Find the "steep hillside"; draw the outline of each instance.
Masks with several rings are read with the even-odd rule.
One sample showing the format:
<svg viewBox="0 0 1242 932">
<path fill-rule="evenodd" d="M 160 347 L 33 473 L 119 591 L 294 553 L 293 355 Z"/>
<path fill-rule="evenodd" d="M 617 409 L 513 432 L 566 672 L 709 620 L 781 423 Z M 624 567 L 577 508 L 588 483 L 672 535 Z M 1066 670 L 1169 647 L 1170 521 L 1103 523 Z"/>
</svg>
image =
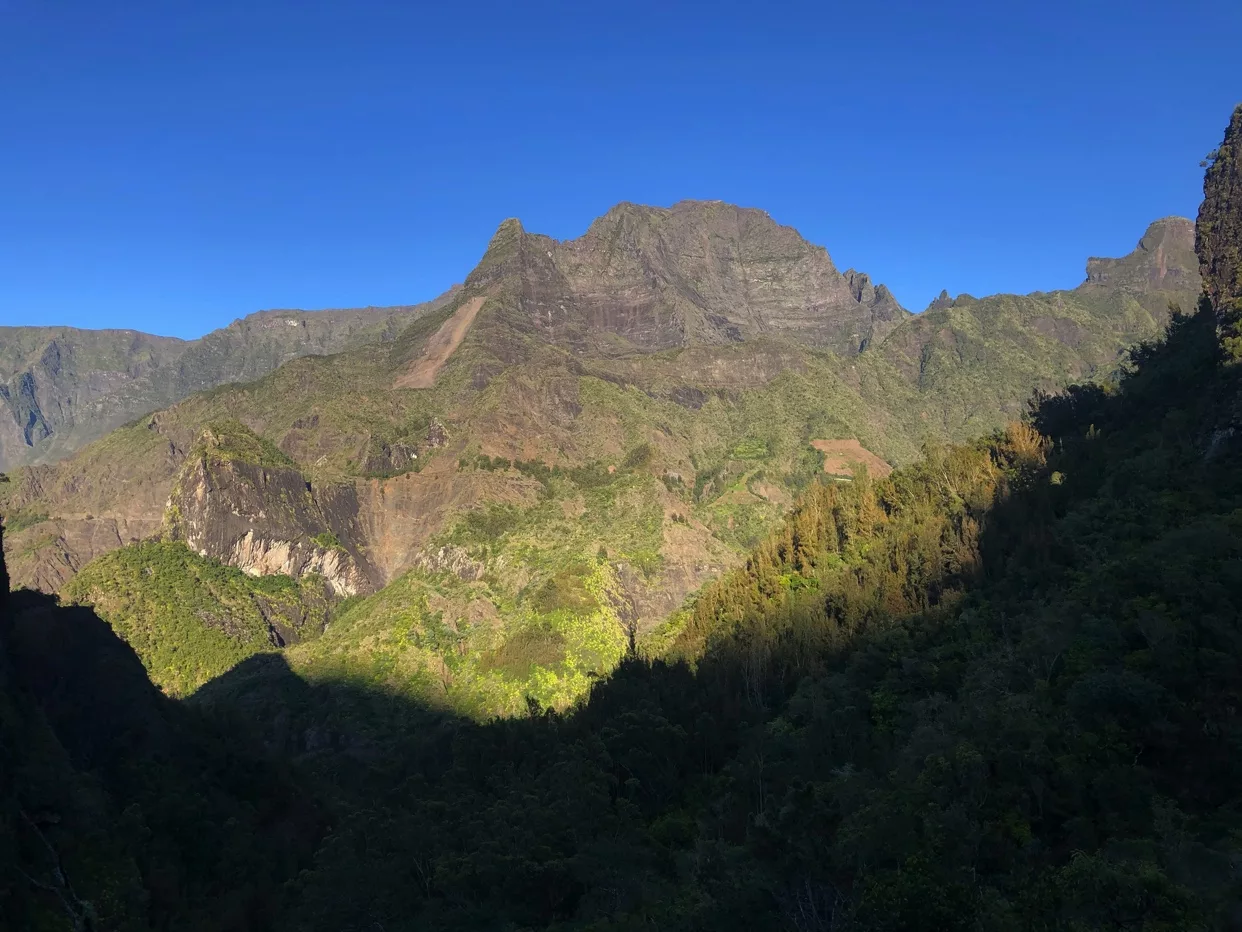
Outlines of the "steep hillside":
<svg viewBox="0 0 1242 932">
<path fill-rule="evenodd" d="M 436 304 L 312 312 L 285 310 L 256 313 L 191 342 L 126 330 L 88 331 L 65 327 L 0 327 L 0 472 L 25 464 L 56 461 L 134 417 L 167 406 L 195 392 L 226 383 L 253 380 L 299 356 L 333 354 L 368 342 L 390 340 L 411 321 Z"/>
<path fill-rule="evenodd" d="M 1200 211 L 1197 226 L 1197 243 L 1205 292 L 1221 311 L 1226 345 L 1234 357 L 1242 357 L 1242 202 L 1242 104 L 1234 112 L 1221 145 L 1210 156 L 1205 181 L 1205 198 Z"/>
<path fill-rule="evenodd" d="M 1192 222 L 1172 216 L 1151 224 L 1133 253 L 1119 259 L 1090 258 L 1085 282 L 1073 290 L 1025 295 L 998 295 L 977 299 L 965 294 L 953 299 L 946 294 L 889 336 L 877 351 L 918 388 L 929 416 L 940 418 L 943 434 L 958 440 L 994 429 L 1002 420 L 1021 415 L 1032 390 L 1053 391 L 1072 382 L 1110 376 L 1117 365 L 1121 348 L 1156 334 L 1168 320 L 1170 303 L 1187 311 L 1194 309 L 1200 288 Z"/>
</svg>

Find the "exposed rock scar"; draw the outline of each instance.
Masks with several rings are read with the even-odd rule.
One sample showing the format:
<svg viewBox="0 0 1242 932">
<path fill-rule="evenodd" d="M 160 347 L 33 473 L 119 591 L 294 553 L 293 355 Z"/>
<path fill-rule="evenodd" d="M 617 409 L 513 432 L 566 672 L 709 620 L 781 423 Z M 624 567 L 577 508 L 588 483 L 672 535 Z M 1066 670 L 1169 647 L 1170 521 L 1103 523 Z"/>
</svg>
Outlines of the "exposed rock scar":
<svg viewBox="0 0 1242 932">
<path fill-rule="evenodd" d="M 480 296 L 466 302 L 453 313 L 427 341 L 423 353 L 394 383 L 394 388 L 429 388 L 433 386 L 437 374 L 463 340 L 484 302 L 484 297 Z"/>
<path fill-rule="evenodd" d="M 863 447 L 857 439 L 839 440 L 817 439 L 810 442 L 812 446 L 824 454 L 824 472 L 836 475 L 853 475 L 858 464 L 866 465 L 869 475 L 883 477 L 892 473 L 892 468 L 885 460 Z"/>
</svg>

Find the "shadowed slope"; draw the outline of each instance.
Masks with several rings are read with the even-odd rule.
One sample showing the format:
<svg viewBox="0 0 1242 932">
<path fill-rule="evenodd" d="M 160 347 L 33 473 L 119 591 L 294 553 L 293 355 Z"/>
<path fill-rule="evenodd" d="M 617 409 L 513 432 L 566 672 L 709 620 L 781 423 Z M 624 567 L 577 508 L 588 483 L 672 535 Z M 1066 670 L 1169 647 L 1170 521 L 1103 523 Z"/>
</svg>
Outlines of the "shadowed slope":
<svg viewBox="0 0 1242 932">
<path fill-rule="evenodd" d="M 169 701 L 152 686 L 132 650 L 88 609 L 58 607 L 50 597 L 0 588 L 0 927 L 74 931 L 119 929 L 269 930 L 280 911 L 281 885 L 306 865 L 325 824 L 322 816 L 281 766 L 265 761 L 235 728 L 229 735 L 198 713 Z"/>
</svg>

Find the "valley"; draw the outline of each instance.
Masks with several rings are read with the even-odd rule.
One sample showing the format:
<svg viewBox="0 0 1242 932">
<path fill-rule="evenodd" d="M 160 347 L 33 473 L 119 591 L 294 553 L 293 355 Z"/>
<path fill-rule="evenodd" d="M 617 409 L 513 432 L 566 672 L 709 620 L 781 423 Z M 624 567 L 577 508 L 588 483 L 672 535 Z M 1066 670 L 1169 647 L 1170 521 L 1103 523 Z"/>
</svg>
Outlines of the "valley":
<svg viewBox="0 0 1242 932">
<path fill-rule="evenodd" d="M 1125 346 L 1158 333 L 1173 305 L 1192 307 L 1200 288 L 1190 222 L 1172 217 L 1153 224 L 1129 257 L 1090 260 L 1086 282 L 1074 291 L 939 300 L 921 314 L 910 314 L 860 272 L 838 272 L 827 253 L 761 212 L 715 202 L 683 202 L 667 210 L 620 204 L 576 240 L 558 243 L 505 220 L 466 283 L 401 326 L 385 311 L 380 337 L 339 353 L 292 359 L 256 381 L 220 386 L 128 423 L 58 463 L 13 470 L 0 488 L 0 509 L 10 515 L 7 558 L 14 581 L 92 605 L 116 625 L 159 614 L 140 584 L 116 589 L 119 567 L 150 554 L 143 572 L 179 592 L 223 563 L 257 579 L 282 578 L 320 622 L 279 637 L 298 671 L 348 669 L 368 682 L 478 717 L 519 712 L 528 700 L 565 709 L 678 610 L 691 594 L 741 561 L 821 474 L 848 480 L 861 463 L 875 479 L 920 457 L 924 448 L 994 431 L 1020 415 L 1034 392 L 1113 374 Z M 181 652 L 174 665 L 140 649 L 154 681 L 178 694 L 224 673 L 241 655 L 222 647 Z M 241 654 L 271 649 L 274 636 L 257 589 L 249 606 L 201 619 L 203 643 L 248 644 Z M 166 548 L 182 544 L 191 554 L 168 563 Z"/>
<path fill-rule="evenodd" d="M 0 922 L 37 929 L 669 929 L 718 930 L 1234 929 L 1238 915 L 1242 555 L 1242 342 L 1242 106 L 1208 164 L 1192 248 L 1184 220 L 1157 221 L 1127 258 L 1089 261 L 1087 282 L 1071 292 L 942 300 L 911 316 L 753 214 L 715 204 L 621 210 L 581 241 L 557 245 L 506 222 L 463 289 L 389 340 L 287 362 L 257 381 L 214 388 L 121 426 L 61 461 L 10 471 L 0 492 Z M 688 233 L 707 225 L 711 250 L 749 259 L 744 278 L 768 282 L 753 302 Z M 802 272 L 819 310 L 800 312 Z"/>
</svg>

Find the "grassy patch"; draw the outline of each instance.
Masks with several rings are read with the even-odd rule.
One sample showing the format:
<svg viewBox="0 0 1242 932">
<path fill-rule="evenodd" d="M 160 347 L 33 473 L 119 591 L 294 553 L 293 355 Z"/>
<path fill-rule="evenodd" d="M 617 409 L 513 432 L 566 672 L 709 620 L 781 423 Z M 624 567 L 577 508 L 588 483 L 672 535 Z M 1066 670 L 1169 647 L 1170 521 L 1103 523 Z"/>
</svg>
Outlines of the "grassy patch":
<svg viewBox="0 0 1242 932">
<path fill-rule="evenodd" d="M 48 520 L 48 513 L 33 509 L 14 509 L 3 516 L 3 525 L 7 534 L 15 534 Z"/>
</svg>

